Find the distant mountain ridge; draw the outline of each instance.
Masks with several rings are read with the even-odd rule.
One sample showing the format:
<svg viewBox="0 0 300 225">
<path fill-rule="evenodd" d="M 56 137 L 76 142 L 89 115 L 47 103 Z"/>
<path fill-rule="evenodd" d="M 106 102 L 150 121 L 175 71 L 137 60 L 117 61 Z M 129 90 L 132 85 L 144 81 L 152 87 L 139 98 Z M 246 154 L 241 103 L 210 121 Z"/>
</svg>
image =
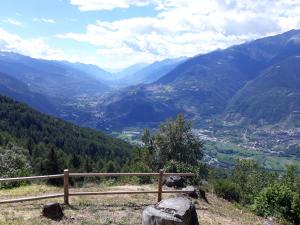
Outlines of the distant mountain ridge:
<svg viewBox="0 0 300 225">
<path fill-rule="evenodd" d="M 139 71 L 148 66 L 148 64 L 144 63 L 139 63 L 132 65 L 124 69 L 119 72 L 115 73 L 117 79 L 124 79 L 129 76 L 130 76 L 135 73 Z"/>
<path fill-rule="evenodd" d="M 22 102 L 26 102 L 33 107 L 40 110 L 41 111 L 50 114 L 54 114 L 58 113 L 56 108 L 54 104 L 45 96 L 41 94 L 33 92 L 29 89 L 28 85 L 16 79 L 5 74 L 0 73 L 0 93 L 10 97 L 18 101 Z"/>
<path fill-rule="evenodd" d="M 80 96 L 99 94 L 101 94 L 111 90 L 111 87 L 94 74 L 83 71 L 83 69 L 94 67 L 90 65 L 77 64 L 59 61 L 36 59 L 16 53 L 10 52 L 0 52 L 0 93 L 13 98 L 14 99 L 28 104 L 38 110 L 42 112 L 62 118 L 70 118 L 71 113 L 65 114 L 66 110 L 70 111 L 70 103 Z M 100 68 L 96 69 L 102 71 L 104 76 L 107 73 Z"/>
<path fill-rule="evenodd" d="M 10 52 L 1 52 L 0 57 L 0 72 L 8 75 L 18 80 L 27 84 L 31 90 L 37 92 L 51 96 L 58 97 L 63 97 L 67 98 L 71 96 L 87 93 L 107 91 L 109 87 L 98 80 L 91 75 L 75 68 L 74 67 L 58 61 L 54 61 L 37 59 Z"/>
<path fill-rule="evenodd" d="M 76 63 L 71 63 L 67 61 L 57 61 L 57 62 L 74 68 L 75 69 L 76 69 L 93 76 L 93 77 L 102 82 L 113 79 L 113 74 L 103 69 L 98 66 L 92 64 Z"/>
<path fill-rule="evenodd" d="M 173 69 L 178 65 L 183 62 L 188 58 L 184 57 L 178 57 L 180 58 L 171 59 L 167 59 L 160 61 L 156 61 L 151 64 L 141 67 L 140 69 L 128 74 L 121 79 L 122 80 L 126 83 L 133 85 L 144 83 L 146 83 L 145 84 L 154 82 L 165 75 Z"/>
<path fill-rule="evenodd" d="M 147 116 L 147 114 L 152 115 L 163 120 L 174 115 L 174 113 L 182 112 L 195 121 L 201 121 L 214 119 L 231 118 L 228 114 L 234 115 L 240 113 L 238 107 L 232 106 L 238 103 L 235 100 L 240 90 L 247 87 L 248 82 L 252 81 L 256 84 L 255 79 L 267 70 L 272 71 L 272 67 L 291 57 L 295 57 L 300 54 L 300 30 L 292 30 L 282 34 L 260 39 L 223 50 L 219 50 L 203 55 L 199 55 L 189 59 L 178 65 L 165 75 L 153 83 L 128 88 L 118 93 L 113 94 L 104 101 L 99 104 L 99 110 L 104 121 L 98 121 L 99 128 L 108 125 L 121 129 L 127 126 L 138 126 L 142 123 L 147 124 L 152 124 L 158 121 L 151 116 Z M 245 121 L 252 121 L 251 123 L 258 126 L 267 125 L 259 122 L 262 118 L 264 112 L 261 112 L 261 116 L 245 119 Z M 291 101 L 288 105 L 294 104 L 299 107 L 299 102 L 292 98 L 278 99 L 284 101 Z M 297 66 L 292 74 L 295 74 L 294 82 L 299 81 L 300 77 L 298 74 Z M 136 109 L 141 107 L 146 107 L 142 119 L 140 115 L 141 111 Z M 251 96 L 243 96 L 238 102 L 245 101 Z M 289 117 L 290 113 L 282 113 L 282 119 Z M 280 88 L 284 84 L 279 80 L 275 81 Z M 294 89 L 295 97 L 299 95 L 299 89 Z M 285 62 L 296 64 L 299 62 L 294 60 Z M 268 106 L 272 108 L 272 104 L 282 104 L 279 102 L 273 102 Z M 265 115 L 275 116 L 275 114 L 269 114 L 265 111 Z M 269 120 L 275 122 L 280 122 L 274 118 Z M 293 119 L 290 123 L 296 123 Z M 250 114 L 243 114 L 250 117 Z M 241 121 L 234 121 L 233 122 L 238 123 Z M 286 73 L 282 70 L 282 74 Z M 267 90 L 259 90 L 263 92 Z M 236 113 L 232 111 L 236 109 Z"/>
</svg>

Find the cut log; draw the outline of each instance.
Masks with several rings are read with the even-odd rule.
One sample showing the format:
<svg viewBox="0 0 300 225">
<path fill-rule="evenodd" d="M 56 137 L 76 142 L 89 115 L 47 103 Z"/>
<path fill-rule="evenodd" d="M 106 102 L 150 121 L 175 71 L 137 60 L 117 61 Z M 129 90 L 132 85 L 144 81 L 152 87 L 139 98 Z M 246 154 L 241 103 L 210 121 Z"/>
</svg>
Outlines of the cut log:
<svg viewBox="0 0 300 225">
<path fill-rule="evenodd" d="M 53 220 L 59 221 L 60 220 L 64 217 L 63 211 L 59 203 L 50 203 L 46 205 L 43 208 L 42 214 L 43 216 Z"/>
</svg>

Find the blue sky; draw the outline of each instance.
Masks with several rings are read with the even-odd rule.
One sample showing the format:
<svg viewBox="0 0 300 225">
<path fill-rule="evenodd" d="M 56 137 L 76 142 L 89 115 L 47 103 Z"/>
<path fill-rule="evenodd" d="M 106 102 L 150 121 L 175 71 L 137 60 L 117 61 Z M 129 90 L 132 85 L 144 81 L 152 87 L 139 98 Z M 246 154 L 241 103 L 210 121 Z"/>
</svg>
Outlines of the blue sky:
<svg viewBox="0 0 300 225">
<path fill-rule="evenodd" d="M 258 38 L 283 32 L 292 29 L 298 29 L 300 25 L 300 1 L 294 0 L 285 0 L 279 1 L 269 0 L 157 0 L 2 0 L 0 10 L 0 50 L 13 51 L 38 58 L 65 60 L 96 64 L 106 69 L 120 69 L 136 63 L 144 62 L 149 63 L 167 58 L 174 58 L 182 56 L 190 56 L 211 51 Z"/>
</svg>

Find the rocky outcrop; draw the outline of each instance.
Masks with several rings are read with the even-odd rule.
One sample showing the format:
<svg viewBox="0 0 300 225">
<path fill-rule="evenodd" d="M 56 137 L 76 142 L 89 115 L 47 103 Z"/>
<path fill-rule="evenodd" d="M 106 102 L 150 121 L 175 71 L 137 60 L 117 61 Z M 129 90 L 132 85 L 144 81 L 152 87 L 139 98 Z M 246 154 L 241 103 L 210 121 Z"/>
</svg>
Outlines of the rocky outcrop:
<svg viewBox="0 0 300 225">
<path fill-rule="evenodd" d="M 189 196 L 190 198 L 199 199 L 197 198 L 202 198 L 205 202 L 209 204 L 209 202 L 206 196 L 206 192 L 203 190 L 199 188 L 197 188 L 193 186 L 186 186 L 188 187 L 181 189 L 185 191 L 189 191 L 191 192 L 185 195 Z"/>
<path fill-rule="evenodd" d="M 181 189 L 184 191 L 189 191 L 189 193 L 185 194 L 188 196 L 192 198 L 197 199 L 199 198 L 199 190 L 193 186 L 186 186 L 188 187 Z"/>
<path fill-rule="evenodd" d="M 269 218 L 265 220 L 262 225 L 275 225 L 273 221 L 273 219 Z"/>
<path fill-rule="evenodd" d="M 167 187 L 182 188 L 186 187 L 185 183 L 185 179 L 183 177 L 177 176 L 170 176 L 166 178 L 165 183 L 165 184 Z"/>
<path fill-rule="evenodd" d="M 54 220 L 58 221 L 62 219 L 64 216 L 62 208 L 59 203 L 49 203 L 43 207 L 42 214 L 43 216 L 48 218 Z"/>
<path fill-rule="evenodd" d="M 143 225 L 199 225 L 196 209 L 194 205 L 188 198 L 184 197 L 179 197 L 177 198 L 173 198 L 164 200 L 160 202 L 153 206 L 148 206 L 143 212 Z"/>
</svg>

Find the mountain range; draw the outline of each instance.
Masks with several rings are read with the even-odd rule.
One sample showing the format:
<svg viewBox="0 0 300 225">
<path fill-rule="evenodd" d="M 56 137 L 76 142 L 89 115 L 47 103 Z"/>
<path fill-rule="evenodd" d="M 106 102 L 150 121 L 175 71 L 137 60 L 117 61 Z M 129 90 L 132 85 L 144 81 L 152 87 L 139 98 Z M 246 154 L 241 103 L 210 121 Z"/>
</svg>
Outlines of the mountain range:
<svg viewBox="0 0 300 225">
<path fill-rule="evenodd" d="M 77 103 L 83 99 L 95 99 L 109 92 L 114 91 L 132 84 L 149 82 L 149 80 L 156 80 L 162 76 L 169 70 L 180 62 L 181 59 L 165 60 L 148 65 L 146 64 L 138 64 L 131 66 L 116 74 L 110 73 L 95 65 L 79 63 L 72 63 L 65 61 L 59 61 L 36 59 L 16 53 L 2 51 L 0 54 L 0 93 L 7 95 L 21 102 L 24 102 L 37 109 L 45 113 L 57 116 L 79 124 L 90 118 L 89 111 Z M 146 74 L 139 72 L 145 70 Z M 84 119 L 76 119 L 80 117 Z"/>
<path fill-rule="evenodd" d="M 1 93 L 28 104 L 40 110 L 85 126 L 89 126 L 104 130 L 121 130 L 127 127 L 142 127 L 147 126 L 154 127 L 162 121 L 179 113 L 183 113 L 198 126 L 204 123 L 209 124 L 216 120 L 221 125 L 228 124 L 242 126 L 266 127 L 290 129 L 299 127 L 299 80 L 300 30 L 292 30 L 285 33 L 256 40 L 205 54 L 197 55 L 191 58 L 182 58 L 168 59 L 150 64 L 140 64 L 134 65 L 117 74 L 112 74 L 94 65 L 35 59 L 15 53 L 7 52 L 0 52 L 0 89 Z"/>
<path fill-rule="evenodd" d="M 80 70 L 63 62 L 46 60 L 36 59 L 15 53 L 7 52 L 1 52 L 0 57 L 0 72 L 8 75 L 28 85 L 32 91 L 45 94 L 52 97 L 63 98 L 70 98 L 81 94 L 88 93 L 101 92 L 109 90 L 108 86 L 100 82 L 89 73 Z"/>
<path fill-rule="evenodd" d="M 143 124 L 151 125 L 173 116 L 178 113 L 182 112 L 197 123 L 218 119 L 222 121 L 243 125 L 265 126 L 270 125 L 288 128 L 299 127 L 299 120 L 300 69 L 299 65 L 300 45 L 300 31 L 292 30 L 282 34 L 264 38 L 225 49 L 198 56 L 185 60 L 155 82 L 148 84 L 140 84 L 114 93 L 98 104 L 98 110 L 102 116 L 103 121 L 98 121 L 98 127 L 101 128 L 107 124 L 118 129 L 128 126 L 139 126 Z"/>
</svg>

